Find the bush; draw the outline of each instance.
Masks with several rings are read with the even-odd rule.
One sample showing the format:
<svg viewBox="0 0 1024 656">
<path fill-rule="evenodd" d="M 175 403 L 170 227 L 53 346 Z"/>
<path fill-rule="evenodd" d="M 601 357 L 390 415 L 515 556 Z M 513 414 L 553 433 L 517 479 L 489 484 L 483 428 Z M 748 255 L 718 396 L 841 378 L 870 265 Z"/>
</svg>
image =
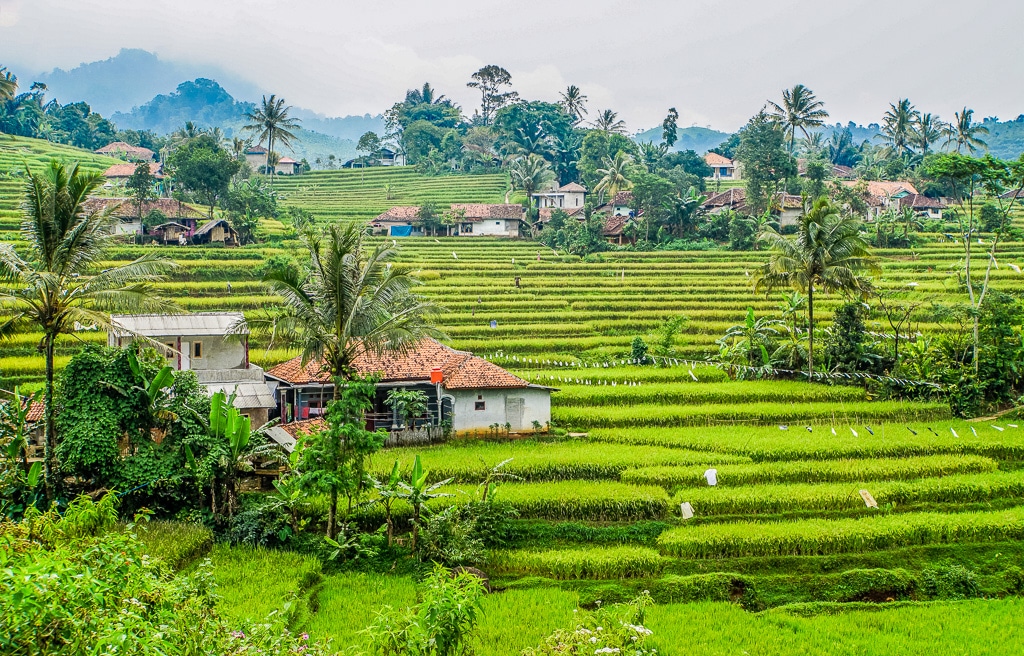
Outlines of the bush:
<svg viewBox="0 0 1024 656">
<path fill-rule="evenodd" d="M 250 546 L 274 547 L 284 545 L 293 537 L 288 515 L 282 507 L 263 504 L 239 512 L 232 518 L 227 537 L 232 544 L 244 544 Z"/>
<path fill-rule="evenodd" d="M 485 560 L 485 552 L 483 542 L 476 534 L 476 521 L 459 507 L 450 507 L 440 511 L 429 514 L 421 525 L 417 547 L 417 555 L 422 561 L 442 564 L 449 567 L 456 566 L 479 565 Z"/>
<path fill-rule="evenodd" d="M 966 599 L 980 596 L 980 590 L 975 572 L 958 564 L 948 564 L 925 570 L 922 574 L 922 589 L 929 597 L 939 599 Z"/>
<path fill-rule="evenodd" d="M 669 575 L 650 583 L 651 594 L 658 603 L 689 603 L 703 601 L 732 602 L 742 602 L 746 599 L 745 607 L 752 602 L 754 595 L 751 583 L 740 575 L 727 573 L 713 573 L 685 576 Z"/>
<path fill-rule="evenodd" d="M 819 580 L 820 591 L 818 595 L 823 601 L 846 602 L 864 601 L 869 602 L 881 602 L 907 598 L 912 594 L 918 584 L 915 576 L 903 569 L 854 569 L 834 575 L 823 576 Z"/>
</svg>

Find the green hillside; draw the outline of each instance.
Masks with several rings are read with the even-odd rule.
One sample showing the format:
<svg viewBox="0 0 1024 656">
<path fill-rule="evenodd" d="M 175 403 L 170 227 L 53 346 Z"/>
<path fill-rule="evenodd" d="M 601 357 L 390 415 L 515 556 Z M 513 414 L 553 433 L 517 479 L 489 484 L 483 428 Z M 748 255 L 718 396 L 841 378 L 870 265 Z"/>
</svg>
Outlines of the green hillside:
<svg viewBox="0 0 1024 656">
<path fill-rule="evenodd" d="M 361 170 L 314 171 L 296 177 L 280 178 L 274 183 L 283 204 L 310 210 L 320 220 L 369 220 L 393 206 L 404 205 L 418 205 L 430 200 L 440 208 L 452 203 L 502 203 L 509 186 L 508 176 L 504 174 L 448 176 L 437 177 L 421 175 L 412 167 L 379 167 Z"/>
</svg>

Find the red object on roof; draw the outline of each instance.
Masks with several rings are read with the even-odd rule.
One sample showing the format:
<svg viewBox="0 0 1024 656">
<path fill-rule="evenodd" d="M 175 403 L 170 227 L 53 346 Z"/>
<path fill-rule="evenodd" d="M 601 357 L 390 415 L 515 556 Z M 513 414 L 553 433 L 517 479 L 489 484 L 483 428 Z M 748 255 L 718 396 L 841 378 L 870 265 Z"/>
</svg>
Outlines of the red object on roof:
<svg viewBox="0 0 1024 656">
<path fill-rule="evenodd" d="M 443 382 L 444 377 L 443 372 L 440 368 L 436 367 L 431 370 L 430 375 L 430 382 L 435 385 Z"/>
<path fill-rule="evenodd" d="M 528 388 L 529 383 L 494 364 L 468 352 L 455 350 L 431 338 L 423 338 L 406 349 L 404 353 L 392 353 L 381 355 L 364 351 L 353 360 L 352 366 L 360 376 L 381 375 L 381 382 L 432 382 L 434 369 L 440 369 L 442 376 L 442 384 L 447 389 Z M 301 357 L 297 357 L 271 368 L 266 372 L 268 376 L 293 385 L 319 384 L 324 385 L 332 384 L 332 380 L 322 361 L 310 361 L 303 366 Z"/>
<path fill-rule="evenodd" d="M 524 210 L 522 206 L 517 204 L 452 204 L 450 209 L 454 212 L 463 212 L 463 216 L 460 220 L 470 221 L 492 219 L 522 219 L 524 214 Z"/>
</svg>

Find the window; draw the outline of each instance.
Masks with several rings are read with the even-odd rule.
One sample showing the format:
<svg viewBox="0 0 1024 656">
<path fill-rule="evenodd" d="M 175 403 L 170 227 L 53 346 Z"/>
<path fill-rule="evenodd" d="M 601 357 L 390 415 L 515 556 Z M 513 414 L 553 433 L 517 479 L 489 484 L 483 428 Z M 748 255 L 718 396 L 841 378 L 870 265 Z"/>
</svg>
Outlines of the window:
<svg viewBox="0 0 1024 656">
<path fill-rule="evenodd" d="M 497 221 L 496 220 L 495 225 L 499 226 L 501 225 L 501 221 Z"/>
<path fill-rule="evenodd" d="M 475 410 L 480 411 L 485 410 L 485 402 L 481 399 L 483 399 L 482 395 L 478 395 L 477 399 L 475 403 Z"/>
<path fill-rule="evenodd" d="M 203 356 L 203 347 L 202 342 L 197 341 L 193 342 L 192 351 L 192 357 L 196 359 L 201 359 Z"/>
<path fill-rule="evenodd" d="M 466 234 L 471 234 L 472 232 L 472 223 L 463 223 L 461 226 L 461 233 Z"/>
<path fill-rule="evenodd" d="M 168 342 L 163 344 L 167 349 L 165 353 L 166 357 L 170 359 L 175 358 L 176 354 L 175 352 L 176 348 L 176 342 Z"/>
</svg>

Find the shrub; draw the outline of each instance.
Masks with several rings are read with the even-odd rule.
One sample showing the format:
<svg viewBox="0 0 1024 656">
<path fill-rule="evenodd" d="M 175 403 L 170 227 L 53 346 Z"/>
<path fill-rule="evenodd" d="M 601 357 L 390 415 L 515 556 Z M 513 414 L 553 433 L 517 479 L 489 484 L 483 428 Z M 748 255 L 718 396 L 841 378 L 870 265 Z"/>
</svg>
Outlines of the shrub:
<svg viewBox="0 0 1024 656">
<path fill-rule="evenodd" d="M 819 590 L 818 596 L 824 601 L 843 602 L 853 602 L 857 601 L 880 602 L 908 598 L 917 586 L 916 576 L 903 569 L 854 569 L 837 574 L 820 577 L 818 582 Z"/>
<path fill-rule="evenodd" d="M 922 574 L 922 589 L 930 597 L 940 599 L 965 599 L 980 596 L 979 586 L 975 572 L 958 564 L 947 564 L 925 570 Z"/>
</svg>

